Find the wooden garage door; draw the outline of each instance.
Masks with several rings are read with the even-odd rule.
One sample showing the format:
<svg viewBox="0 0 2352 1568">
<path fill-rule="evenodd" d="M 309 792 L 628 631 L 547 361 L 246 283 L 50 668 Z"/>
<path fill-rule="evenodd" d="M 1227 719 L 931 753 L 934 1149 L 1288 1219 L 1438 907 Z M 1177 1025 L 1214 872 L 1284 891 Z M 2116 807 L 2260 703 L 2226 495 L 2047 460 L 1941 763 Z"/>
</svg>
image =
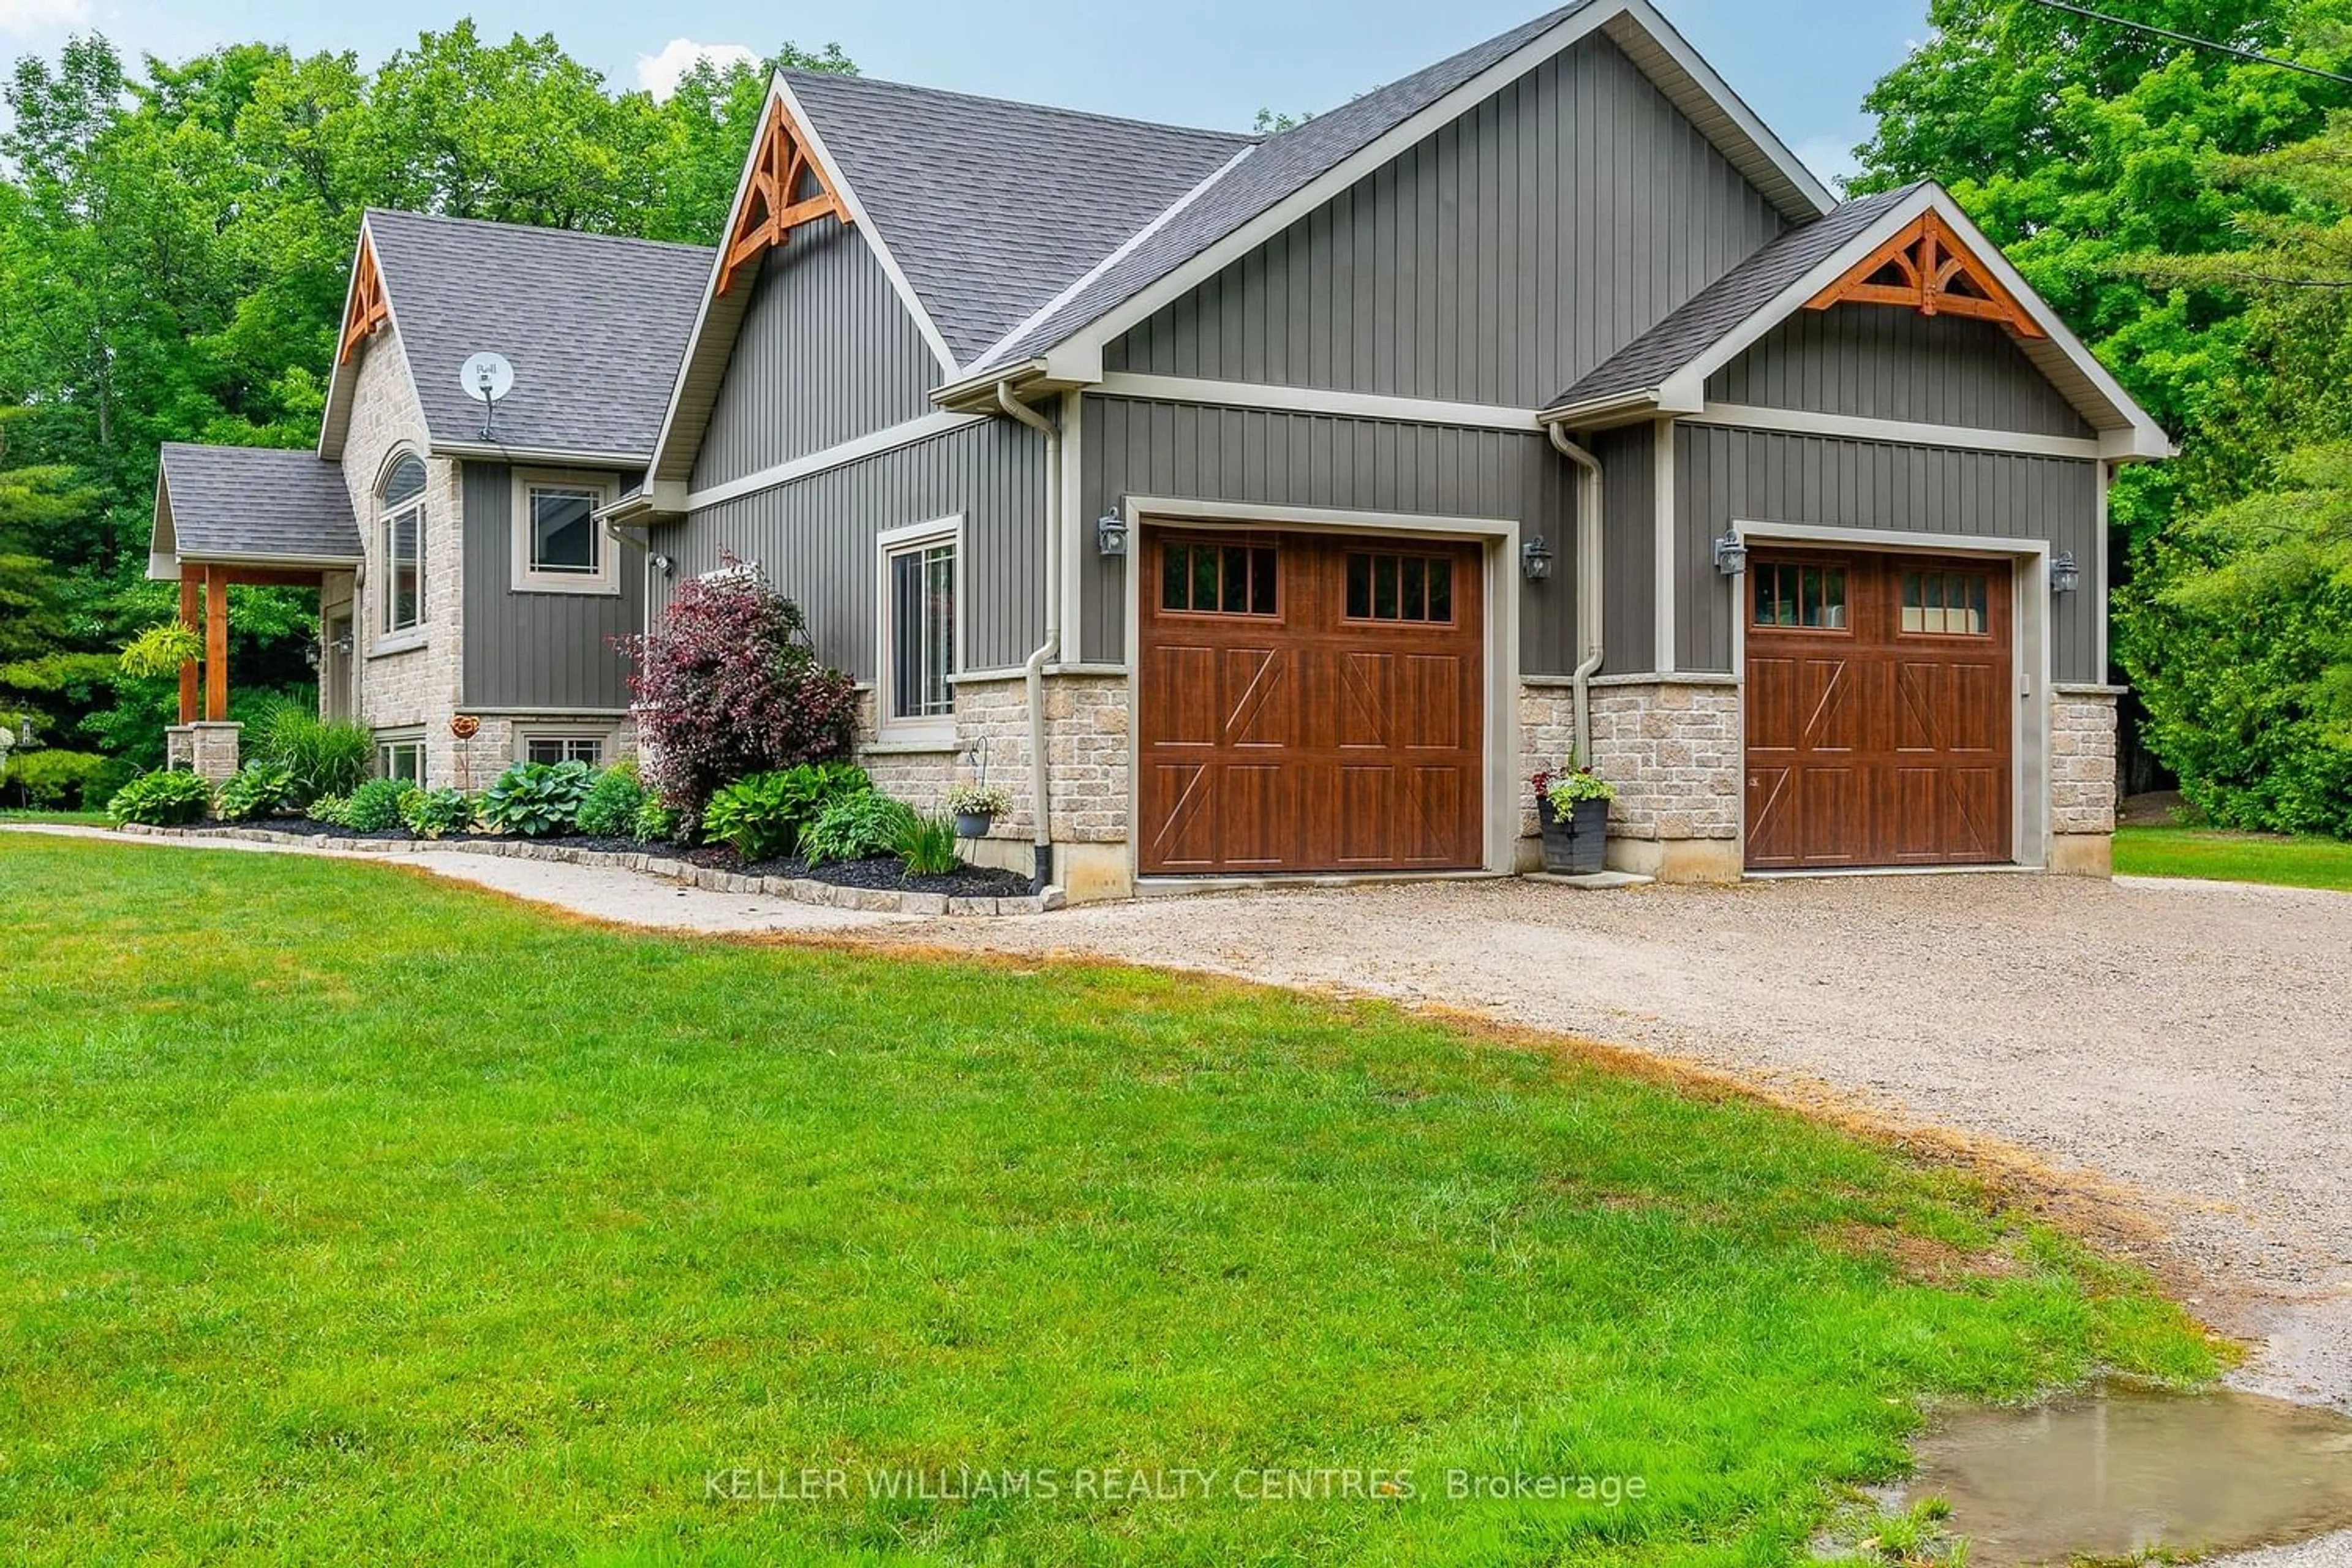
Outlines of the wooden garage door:
<svg viewBox="0 0 2352 1568">
<path fill-rule="evenodd" d="M 2012 859 L 2011 571 L 2007 563 L 1879 554 L 1757 552 L 1744 584 L 1747 658 L 1747 865 L 1755 868 L 1991 863 Z"/>
<path fill-rule="evenodd" d="M 1149 528 L 1141 539 L 1139 700 L 1140 868 L 1147 874 L 1251 874 L 1477 868 L 1482 859 L 1484 668 L 1481 552 L 1477 544 L 1380 541 L 1298 533 L 1192 532 Z"/>
</svg>

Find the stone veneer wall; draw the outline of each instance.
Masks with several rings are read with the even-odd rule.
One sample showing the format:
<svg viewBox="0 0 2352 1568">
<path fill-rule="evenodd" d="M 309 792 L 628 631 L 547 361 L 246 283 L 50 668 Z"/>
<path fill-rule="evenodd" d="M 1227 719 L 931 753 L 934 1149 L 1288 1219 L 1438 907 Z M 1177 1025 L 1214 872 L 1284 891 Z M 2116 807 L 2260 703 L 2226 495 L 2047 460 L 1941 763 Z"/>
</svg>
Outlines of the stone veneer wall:
<svg viewBox="0 0 2352 1568">
<path fill-rule="evenodd" d="M 1724 678 L 1641 678 L 1634 679 L 1597 679 L 1591 685 L 1592 766 L 1619 790 L 1611 815 L 1612 835 L 1644 840 L 1738 840 L 1743 773 L 1738 687 Z M 1525 773 L 1569 759 L 1573 748 L 1573 694 L 1567 683 L 1523 686 L 1520 705 Z M 1532 784 L 1520 780 L 1521 832 L 1526 837 L 1538 832 Z"/>
<path fill-rule="evenodd" d="M 1061 858 L 1073 900 L 1114 895 L 1127 886 L 1123 847 L 1129 837 L 1130 705 L 1124 676 L 1055 675 L 1045 683 L 1047 760 L 1052 795 L 1053 839 L 1057 846 L 1107 847 L 1090 855 L 1082 874 L 1066 850 Z M 940 811 L 945 789 L 952 783 L 982 778 L 1003 786 L 1012 797 L 1012 811 L 996 820 L 976 858 L 1024 870 L 1034 835 L 1025 682 L 1019 678 L 960 680 L 955 689 L 956 739 L 952 743 L 900 750 L 876 739 L 872 694 L 866 694 L 860 721 L 857 757 L 881 788 L 927 812 Z"/>
<path fill-rule="evenodd" d="M 2052 835 L 2051 870 L 2078 875 L 2106 876 L 2112 872 L 2112 841 L 2119 796 L 2116 702 L 2122 689 L 2092 685 L 2058 685 L 2053 689 L 2050 713 L 2050 827 Z"/>
<path fill-rule="evenodd" d="M 396 331 L 386 326 L 367 344 L 359 362 L 341 467 L 362 537 L 365 569 L 354 598 L 358 720 L 374 730 L 423 729 L 428 784 L 437 786 L 457 783 L 455 743 L 447 729 L 462 691 L 462 507 L 457 461 L 427 458 L 423 643 L 401 652 L 380 653 L 381 597 L 386 576 L 377 538 L 375 489 L 386 458 L 404 443 L 422 455 L 430 439 Z"/>
</svg>

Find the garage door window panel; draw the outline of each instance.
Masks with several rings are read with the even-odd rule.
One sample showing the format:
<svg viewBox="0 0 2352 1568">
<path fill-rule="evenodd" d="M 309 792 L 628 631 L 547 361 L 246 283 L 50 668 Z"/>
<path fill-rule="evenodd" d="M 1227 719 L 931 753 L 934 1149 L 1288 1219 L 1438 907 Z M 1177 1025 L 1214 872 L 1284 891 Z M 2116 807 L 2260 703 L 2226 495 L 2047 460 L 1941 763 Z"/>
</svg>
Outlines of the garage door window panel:
<svg viewBox="0 0 2352 1568">
<path fill-rule="evenodd" d="M 1450 626 L 1454 622 L 1453 561 L 1445 557 L 1381 552 L 1349 552 L 1345 566 L 1345 618 L 1353 621 L 1374 620 Z"/>
<path fill-rule="evenodd" d="M 1848 626 L 1847 573 L 1842 565 L 1768 563 L 1753 569 L 1756 626 L 1843 631 Z"/>
<path fill-rule="evenodd" d="M 1172 540 L 1164 545 L 1160 607 L 1169 612 L 1273 617 L 1278 614 L 1279 552 L 1271 545 Z"/>
<path fill-rule="evenodd" d="M 1916 571 L 1902 574 L 1900 627 L 1905 634 L 1944 636 L 1985 636 L 1989 629 L 1989 580 L 1980 573 Z"/>
</svg>

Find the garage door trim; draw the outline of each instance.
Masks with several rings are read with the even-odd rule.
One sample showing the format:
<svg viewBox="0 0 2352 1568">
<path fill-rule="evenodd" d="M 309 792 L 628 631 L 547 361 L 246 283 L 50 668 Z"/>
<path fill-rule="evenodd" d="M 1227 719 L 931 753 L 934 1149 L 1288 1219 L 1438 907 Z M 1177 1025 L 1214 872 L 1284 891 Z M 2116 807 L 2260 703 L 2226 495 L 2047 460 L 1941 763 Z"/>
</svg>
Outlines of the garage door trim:
<svg viewBox="0 0 2352 1568">
<path fill-rule="evenodd" d="M 2050 856 L 2049 710 L 2053 690 L 2050 561 L 2053 547 L 2048 539 L 1985 537 L 1912 531 L 1864 529 L 1734 520 L 1732 532 L 1749 548 L 1831 548 L 1874 554 L 1977 558 L 2010 563 L 2012 582 L 2011 647 L 2012 689 L 2011 766 L 2013 862 L 2019 867 L 2044 868 Z M 1745 575 L 1725 580 L 1733 596 L 1731 668 L 1740 693 L 1737 752 L 1745 775 L 1748 749 L 1748 617 L 1744 611 L 1748 582 Z M 1738 843 L 1744 859 L 1749 826 L 1745 789 L 1739 790 Z M 1803 875 L 1809 873 L 1773 871 L 1748 875 Z"/>
<path fill-rule="evenodd" d="M 1519 826 L 1516 785 L 1523 769 L 1516 715 L 1518 710 L 1522 525 L 1520 521 L 1241 503 L 1132 494 L 1117 500 L 1131 542 L 1140 541 L 1147 526 L 1218 532 L 1267 531 L 1483 542 L 1486 628 L 1484 699 L 1488 719 L 1484 733 L 1483 868 L 1464 875 L 1508 874 L 1514 868 Z M 1130 702 L 1127 857 L 1129 872 L 1146 890 L 1178 890 L 1204 886 L 1244 886 L 1312 879 L 1381 880 L 1450 875 L 1421 872 L 1295 873 L 1278 877 L 1148 875 L 1142 873 L 1140 700 L 1136 686 L 1141 668 L 1142 568 L 1132 549 L 1122 566 L 1123 654 Z"/>
</svg>

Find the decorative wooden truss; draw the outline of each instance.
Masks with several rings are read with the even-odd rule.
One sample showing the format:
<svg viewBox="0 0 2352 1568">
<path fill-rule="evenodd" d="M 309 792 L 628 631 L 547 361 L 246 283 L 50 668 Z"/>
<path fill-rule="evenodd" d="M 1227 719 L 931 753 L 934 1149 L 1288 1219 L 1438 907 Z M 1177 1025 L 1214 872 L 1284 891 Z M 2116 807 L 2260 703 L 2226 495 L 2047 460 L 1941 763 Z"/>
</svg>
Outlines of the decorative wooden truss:
<svg viewBox="0 0 2352 1568">
<path fill-rule="evenodd" d="M 1981 261 L 1952 234 L 1937 213 L 1931 210 L 1905 228 L 1808 302 L 1808 308 L 1821 311 L 1848 301 L 1908 306 L 1928 316 L 1950 314 L 1996 321 L 2021 338 L 2039 340 L 2048 335 Z"/>
<path fill-rule="evenodd" d="M 338 357 L 339 363 L 349 363 L 362 342 L 390 318 L 388 303 L 371 241 L 362 234 L 358 251 Z"/>
<path fill-rule="evenodd" d="M 757 262 L 771 247 L 784 244 L 795 228 L 830 216 L 845 225 L 852 221 L 849 212 L 830 185 L 821 167 L 809 153 L 807 141 L 780 99 L 772 102 L 764 133 L 754 158 L 749 188 L 730 228 L 716 285 L 716 293 L 726 294 L 740 271 Z M 801 195 L 803 185 L 814 186 L 814 195 Z"/>
</svg>

